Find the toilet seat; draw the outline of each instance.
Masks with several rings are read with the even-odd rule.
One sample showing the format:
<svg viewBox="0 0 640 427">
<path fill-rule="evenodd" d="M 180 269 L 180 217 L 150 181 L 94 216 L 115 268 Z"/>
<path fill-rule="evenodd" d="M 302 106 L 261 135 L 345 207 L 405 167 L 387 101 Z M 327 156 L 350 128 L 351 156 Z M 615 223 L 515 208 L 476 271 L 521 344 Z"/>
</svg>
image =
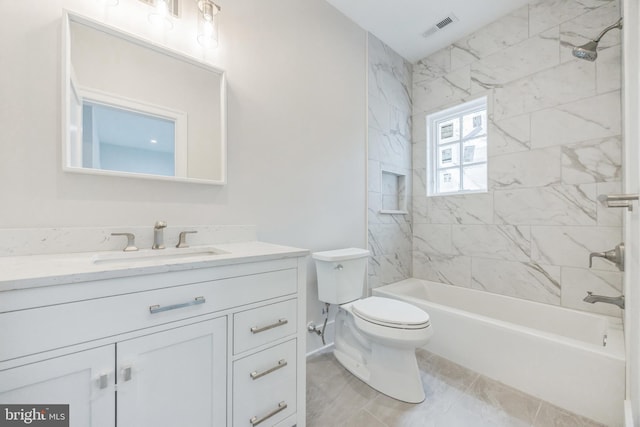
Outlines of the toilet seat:
<svg viewBox="0 0 640 427">
<path fill-rule="evenodd" d="M 358 300 L 351 304 L 351 310 L 353 314 L 366 321 L 385 327 L 400 329 L 423 329 L 430 326 L 430 321 L 428 313 L 408 303 L 401 301 L 388 298 L 374 297 L 369 297 L 364 299 Z"/>
</svg>

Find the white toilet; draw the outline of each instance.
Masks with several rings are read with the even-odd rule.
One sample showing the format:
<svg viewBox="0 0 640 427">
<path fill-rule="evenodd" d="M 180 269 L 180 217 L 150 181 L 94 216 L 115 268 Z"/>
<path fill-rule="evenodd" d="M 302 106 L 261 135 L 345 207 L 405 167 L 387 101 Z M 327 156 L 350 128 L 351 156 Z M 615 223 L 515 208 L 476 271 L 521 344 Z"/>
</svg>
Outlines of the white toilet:
<svg viewBox="0 0 640 427">
<path fill-rule="evenodd" d="M 335 322 L 335 344 L 334 355 L 342 365 L 360 379 L 379 391 L 393 398 L 410 403 L 418 403 L 424 400 L 425 396 L 415 354 L 416 348 L 423 346 L 433 333 L 428 314 L 419 308 L 404 302 L 386 298 L 376 297 L 363 298 L 366 267 L 369 251 L 356 248 L 344 249 L 313 253 L 317 270 L 319 299 L 323 302 L 340 305 Z"/>
</svg>

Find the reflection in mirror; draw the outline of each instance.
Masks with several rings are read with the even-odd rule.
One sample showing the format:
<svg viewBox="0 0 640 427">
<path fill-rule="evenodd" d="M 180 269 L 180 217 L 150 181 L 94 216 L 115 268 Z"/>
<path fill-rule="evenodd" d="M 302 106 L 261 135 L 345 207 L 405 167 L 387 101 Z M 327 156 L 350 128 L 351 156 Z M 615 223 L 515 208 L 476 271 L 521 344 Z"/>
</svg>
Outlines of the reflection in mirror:
<svg viewBox="0 0 640 427">
<path fill-rule="evenodd" d="M 106 105 L 96 103 L 84 99 L 82 114 L 83 120 L 82 163 L 81 167 L 126 172 L 156 174 L 167 176 L 175 176 L 175 122 L 161 117 L 157 117 Z"/>
<path fill-rule="evenodd" d="M 68 95 L 65 120 L 64 169 L 69 171 L 224 184 L 226 176 L 225 87 L 224 73 L 213 67 L 77 16 L 69 15 L 66 21 L 67 47 L 65 88 Z"/>
</svg>

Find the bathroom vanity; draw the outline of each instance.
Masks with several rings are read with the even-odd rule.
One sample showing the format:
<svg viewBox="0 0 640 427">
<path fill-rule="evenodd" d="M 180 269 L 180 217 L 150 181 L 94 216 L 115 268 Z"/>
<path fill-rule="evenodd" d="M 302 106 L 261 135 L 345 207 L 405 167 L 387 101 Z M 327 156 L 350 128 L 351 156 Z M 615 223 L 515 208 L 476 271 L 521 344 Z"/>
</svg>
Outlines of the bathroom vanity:
<svg viewBox="0 0 640 427">
<path fill-rule="evenodd" d="M 305 391 L 304 338 L 306 278 L 306 250 L 254 242 L 215 245 L 211 247 L 161 251 L 79 253 L 0 257 L 0 404 L 70 405 L 70 426 L 94 426 L 269 426 L 288 427 L 305 425 Z"/>
</svg>

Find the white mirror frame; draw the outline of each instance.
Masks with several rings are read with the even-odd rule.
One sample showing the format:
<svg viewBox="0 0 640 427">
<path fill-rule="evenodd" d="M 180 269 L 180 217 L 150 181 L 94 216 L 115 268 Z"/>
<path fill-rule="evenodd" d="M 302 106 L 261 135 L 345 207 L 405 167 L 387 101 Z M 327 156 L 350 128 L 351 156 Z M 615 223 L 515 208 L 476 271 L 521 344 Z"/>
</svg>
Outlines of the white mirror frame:
<svg viewBox="0 0 640 427">
<path fill-rule="evenodd" d="M 62 85 L 61 89 L 62 149 L 62 171 L 67 172 L 96 175 L 122 177 L 166 181 L 216 185 L 225 185 L 227 180 L 227 110 L 226 71 L 182 53 L 124 31 L 82 16 L 64 9 L 62 20 L 62 52 L 61 71 Z M 220 148 L 220 179 L 214 180 L 195 178 L 156 175 L 74 167 L 69 166 L 69 158 L 71 154 L 69 149 L 70 139 L 70 101 L 72 96 L 76 96 L 71 85 L 72 73 L 70 43 L 70 21 L 86 25 L 128 41 L 141 45 L 177 59 L 212 71 L 220 75 L 220 119 L 221 123 Z"/>
</svg>

